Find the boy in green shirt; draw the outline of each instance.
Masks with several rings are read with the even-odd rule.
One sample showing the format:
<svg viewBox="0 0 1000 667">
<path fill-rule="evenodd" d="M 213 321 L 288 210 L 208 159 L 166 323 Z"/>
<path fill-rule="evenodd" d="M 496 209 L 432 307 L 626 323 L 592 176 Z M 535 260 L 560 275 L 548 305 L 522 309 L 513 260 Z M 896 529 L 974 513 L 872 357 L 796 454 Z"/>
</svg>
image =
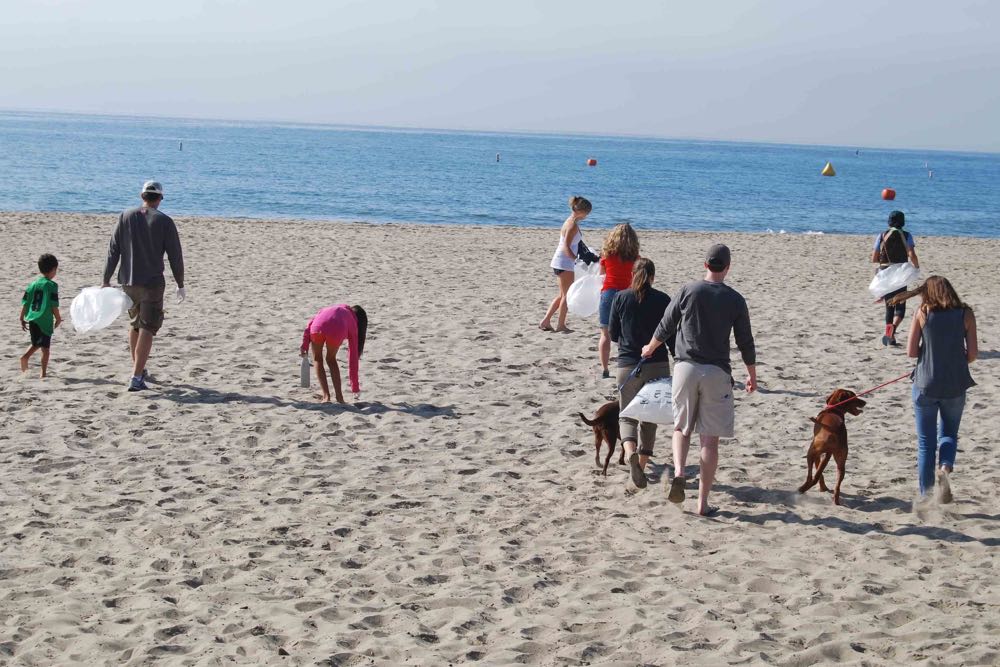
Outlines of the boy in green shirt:
<svg viewBox="0 0 1000 667">
<path fill-rule="evenodd" d="M 27 371 L 29 359 L 37 349 L 41 349 L 41 378 L 46 378 L 51 339 L 54 329 L 60 325 L 62 320 L 59 310 L 58 285 L 53 281 L 58 269 L 58 262 L 55 256 L 48 254 L 42 254 L 38 261 L 40 276 L 27 287 L 22 299 L 22 308 L 20 314 L 21 328 L 30 332 L 31 344 L 27 351 L 20 358 L 20 367 L 22 372 Z"/>
</svg>

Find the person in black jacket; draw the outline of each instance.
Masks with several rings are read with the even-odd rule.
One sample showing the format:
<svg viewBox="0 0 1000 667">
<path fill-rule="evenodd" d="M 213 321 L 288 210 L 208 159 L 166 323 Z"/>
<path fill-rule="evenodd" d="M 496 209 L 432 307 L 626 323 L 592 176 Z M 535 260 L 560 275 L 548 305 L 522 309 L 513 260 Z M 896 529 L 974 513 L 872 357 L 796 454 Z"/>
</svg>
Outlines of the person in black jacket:
<svg viewBox="0 0 1000 667">
<path fill-rule="evenodd" d="M 631 287 L 616 294 L 612 303 L 608 329 L 610 339 L 618 344 L 617 368 L 617 380 L 620 387 L 620 409 L 624 409 L 647 382 L 671 376 L 667 348 L 673 349 L 673 341 L 669 341 L 667 347 L 660 348 L 644 363 L 635 376 L 629 377 L 642 359 L 641 352 L 642 346 L 651 339 L 670 302 L 670 296 L 651 287 L 656 273 L 654 263 L 646 258 L 638 258 L 633 266 Z M 647 482 L 644 470 L 652 454 L 658 424 L 622 417 L 620 421 L 620 432 L 630 467 L 631 480 L 637 488 L 646 488 Z"/>
</svg>

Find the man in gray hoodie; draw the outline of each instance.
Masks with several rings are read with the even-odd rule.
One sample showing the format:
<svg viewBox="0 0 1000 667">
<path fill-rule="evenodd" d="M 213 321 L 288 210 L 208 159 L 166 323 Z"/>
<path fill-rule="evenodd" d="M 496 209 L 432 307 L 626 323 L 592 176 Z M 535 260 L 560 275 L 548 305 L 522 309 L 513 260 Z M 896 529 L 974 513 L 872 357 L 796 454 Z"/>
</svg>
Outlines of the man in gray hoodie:
<svg viewBox="0 0 1000 667">
<path fill-rule="evenodd" d="M 165 286 L 163 255 L 167 255 L 177 288 L 176 295 L 178 304 L 185 299 L 183 255 L 177 229 L 172 219 L 157 209 L 163 198 L 163 186 L 155 181 L 147 181 L 143 186 L 141 194 L 142 206 L 126 210 L 121 215 L 111 238 L 102 283 L 106 287 L 110 286 L 111 277 L 118 266 L 118 281 L 134 304 L 129 311 L 131 329 L 129 333 L 129 342 L 133 365 L 128 391 L 146 390 L 146 366 L 151 350 L 153 339 L 163 323 L 163 301 Z"/>
<path fill-rule="evenodd" d="M 668 499 L 676 503 L 683 503 L 686 480 L 684 473 L 692 433 L 697 430 L 700 436 L 701 450 L 698 514 L 704 515 L 712 512 L 708 500 L 718 463 L 718 445 L 720 437 L 732 437 L 734 433 L 734 402 L 730 360 L 730 336 L 732 332 L 747 370 L 746 392 L 756 390 L 756 354 L 747 305 L 742 295 L 724 283 L 730 267 L 731 256 L 728 246 L 719 244 L 711 247 L 705 261 L 705 279 L 686 284 L 668 307 L 659 326 L 641 354 L 646 359 L 662 344 L 673 341 L 676 352 L 672 396 L 674 421 L 673 448 L 675 476 L 670 485 Z"/>
</svg>

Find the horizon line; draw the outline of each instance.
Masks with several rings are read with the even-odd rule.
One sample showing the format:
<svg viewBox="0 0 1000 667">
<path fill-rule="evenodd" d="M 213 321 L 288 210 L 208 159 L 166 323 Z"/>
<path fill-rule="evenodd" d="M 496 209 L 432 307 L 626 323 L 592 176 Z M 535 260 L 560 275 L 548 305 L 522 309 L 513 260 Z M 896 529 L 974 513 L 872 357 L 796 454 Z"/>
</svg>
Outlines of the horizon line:
<svg viewBox="0 0 1000 667">
<path fill-rule="evenodd" d="M 211 123 L 240 123 L 279 126 L 298 126 L 308 128 L 324 128 L 357 130 L 500 135 L 517 135 L 533 137 L 601 138 L 610 139 L 648 140 L 670 142 L 721 143 L 749 145 L 796 147 L 807 148 L 830 148 L 854 150 L 958 153 L 977 155 L 1000 155 L 1000 151 L 991 150 L 920 147 L 905 148 L 889 146 L 868 146 L 856 144 L 832 144 L 785 141 L 672 136 L 640 133 L 625 133 L 590 131 L 566 131 L 544 130 L 452 128 L 397 125 L 369 125 L 350 123 L 336 123 L 316 121 L 282 120 L 270 118 L 235 118 L 118 113 L 30 108 L 1 107 L 0 114 L 34 113 L 67 116 L 84 116 L 104 118 L 158 120 L 167 121 L 189 121 Z"/>
</svg>

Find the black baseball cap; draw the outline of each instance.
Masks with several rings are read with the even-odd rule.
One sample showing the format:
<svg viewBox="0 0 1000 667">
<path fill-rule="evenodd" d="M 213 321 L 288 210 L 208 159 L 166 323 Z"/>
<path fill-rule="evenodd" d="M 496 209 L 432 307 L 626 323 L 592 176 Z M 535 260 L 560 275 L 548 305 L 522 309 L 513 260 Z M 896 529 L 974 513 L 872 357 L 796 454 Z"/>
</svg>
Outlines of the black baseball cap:
<svg viewBox="0 0 1000 667">
<path fill-rule="evenodd" d="M 891 227 L 902 228 L 905 223 L 905 217 L 903 212 L 898 210 L 894 210 L 889 214 L 888 221 L 888 225 Z"/>
<path fill-rule="evenodd" d="M 731 259 L 730 249 L 725 244 L 716 244 L 711 247 L 708 252 L 705 261 L 709 268 L 713 271 L 718 272 L 723 270 L 730 265 Z"/>
</svg>

